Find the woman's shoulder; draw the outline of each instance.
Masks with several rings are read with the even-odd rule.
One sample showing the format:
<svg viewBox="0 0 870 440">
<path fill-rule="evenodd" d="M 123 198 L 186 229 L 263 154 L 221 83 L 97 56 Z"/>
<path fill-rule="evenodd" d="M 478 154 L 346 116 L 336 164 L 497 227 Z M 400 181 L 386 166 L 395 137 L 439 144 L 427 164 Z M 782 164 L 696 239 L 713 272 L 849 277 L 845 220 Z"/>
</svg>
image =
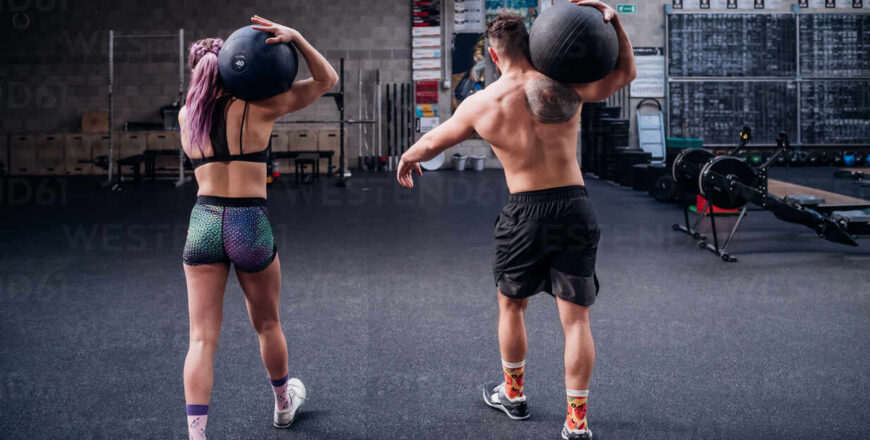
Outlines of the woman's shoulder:
<svg viewBox="0 0 870 440">
<path fill-rule="evenodd" d="M 179 110 L 178 115 L 178 119 L 179 127 L 184 127 L 185 125 L 186 120 L 187 116 L 187 108 L 186 106 L 182 106 Z"/>
</svg>

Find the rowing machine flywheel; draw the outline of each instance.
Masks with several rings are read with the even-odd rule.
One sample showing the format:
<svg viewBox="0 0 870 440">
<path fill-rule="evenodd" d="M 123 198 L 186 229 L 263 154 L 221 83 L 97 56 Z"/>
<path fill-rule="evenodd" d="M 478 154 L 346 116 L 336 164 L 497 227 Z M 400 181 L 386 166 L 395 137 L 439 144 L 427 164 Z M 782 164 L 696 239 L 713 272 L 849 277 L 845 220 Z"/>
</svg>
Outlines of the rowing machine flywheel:
<svg viewBox="0 0 870 440">
<path fill-rule="evenodd" d="M 712 201 L 714 206 L 724 209 L 735 209 L 743 207 L 748 202 L 737 189 L 729 186 L 722 187 L 719 183 L 730 182 L 738 182 L 750 187 L 755 187 L 758 177 L 751 167 L 743 161 L 732 156 L 721 156 L 713 159 L 704 165 L 697 182 L 700 188 L 701 195 Z M 724 181 L 712 178 L 716 175 L 724 177 Z"/>
<path fill-rule="evenodd" d="M 696 194 L 700 191 L 697 184 L 699 176 L 703 167 L 709 160 L 713 158 L 713 154 L 706 150 L 697 149 L 687 149 L 681 152 L 675 159 L 672 168 L 672 175 L 673 179 L 680 187 L 689 192 Z"/>
</svg>

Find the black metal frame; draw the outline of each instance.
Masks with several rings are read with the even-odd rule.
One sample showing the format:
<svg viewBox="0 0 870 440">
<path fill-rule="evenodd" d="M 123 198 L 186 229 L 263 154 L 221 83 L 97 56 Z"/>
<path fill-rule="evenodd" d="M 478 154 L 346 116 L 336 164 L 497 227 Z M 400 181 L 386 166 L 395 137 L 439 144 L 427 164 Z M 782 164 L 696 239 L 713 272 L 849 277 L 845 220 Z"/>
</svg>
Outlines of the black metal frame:
<svg viewBox="0 0 870 440">
<path fill-rule="evenodd" d="M 712 244 L 704 237 L 697 245 L 702 249 L 709 250 L 727 262 L 736 262 L 737 258 L 728 252 L 728 248 L 747 213 L 749 202 L 771 212 L 779 219 L 791 223 L 800 224 L 815 230 L 820 238 L 837 243 L 852 246 L 858 246 L 853 235 L 870 235 L 870 223 L 839 221 L 832 218 L 830 213 L 841 210 L 862 209 L 870 208 L 870 202 L 866 205 L 822 205 L 810 207 L 786 200 L 768 193 L 768 178 L 767 169 L 782 155 L 791 149 L 786 133 L 780 133 L 777 142 L 778 150 L 755 170 L 756 177 L 751 185 L 746 184 L 733 175 L 726 175 L 707 169 L 703 170 L 703 175 L 699 175 L 699 182 L 706 204 L 693 228 L 689 223 L 688 206 L 684 206 L 685 226 L 677 224 L 672 225 L 674 230 L 683 232 L 696 238 L 700 236 L 696 229 L 705 215 L 709 212 L 712 236 Z M 716 216 L 712 209 L 712 199 L 704 194 L 711 194 L 714 189 L 735 194 L 743 201 L 738 217 L 727 238 L 721 246 L 717 234 Z M 741 131 L 741 145 L 734 149 L 731 154 L 739 152 L 745 144 L 742 140 L 747 139 Z"/>
</svg>

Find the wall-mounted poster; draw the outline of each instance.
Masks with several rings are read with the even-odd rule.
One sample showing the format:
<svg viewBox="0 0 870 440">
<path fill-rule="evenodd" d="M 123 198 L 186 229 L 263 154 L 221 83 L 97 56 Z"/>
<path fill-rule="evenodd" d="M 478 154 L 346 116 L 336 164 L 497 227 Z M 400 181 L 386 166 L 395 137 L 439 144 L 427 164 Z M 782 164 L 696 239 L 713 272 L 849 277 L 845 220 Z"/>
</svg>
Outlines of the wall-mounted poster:
<svg viewBox="0 0 870 440">
<path fill-rule="evenodd" d="M 416 131 L 425 133 L 438 123 L 438 94 L 439 84 L 442 78 L 441 61 L 442 50 L 441 41 L 440 0 L 414 0 L 412 10 L 413 17 L 412 40 L 412 78 L 415 90 L 414 99 L 416 118 Z"/>
<path fill-rule="evenodd" d="M 561 3 L 565 3 L 569 1 L 570 0 L 539 0 L 538 8 L 539 12 L 540 13 L 552 6 L 554 6 Z"/>
<path fill-rule="evenodd" d="M 440 0 L 418 0 L 413 2 L 412 19 L 414 27 L 440 27 L 440 8 L 441 4 Z"/>
<path fill-rule="evenodd" d="M 665 68 L 664 48 L 660 47 L 634 47 L 633 50 L 635 60 L 637 75 L 630 85 L 630 96 L 634 98 L 644 97 L 659 98 L 664 98 Z"/>
<path fill-rule="evenodd" d="M 484 39 L 483 34 L 455 34 L 454 39 L 452 58 L 452 76 L 451 80 L 453 109 L 455 110 L 460 103 L 469 96 L 485 87 L 484 79 L 485 59 Z"/>
<path fill-rule="evenodd" d="M 524 18 L 527 28 L 531 27 L 531 24 L 538 15 L 539 8 L 539 4 L 538 0 L 485 0 L 486 14 L 486 22 L 488 23 L 493 19 L 501 12 L 506 12 L 519 15 Z"/>
<path fill-rule="evenodd" d="M 477 33 L 484 32 L 485 28 L 483 4 L 483 0 L 456 0 L 454 3 L 454 33 Z"/>
</svg>

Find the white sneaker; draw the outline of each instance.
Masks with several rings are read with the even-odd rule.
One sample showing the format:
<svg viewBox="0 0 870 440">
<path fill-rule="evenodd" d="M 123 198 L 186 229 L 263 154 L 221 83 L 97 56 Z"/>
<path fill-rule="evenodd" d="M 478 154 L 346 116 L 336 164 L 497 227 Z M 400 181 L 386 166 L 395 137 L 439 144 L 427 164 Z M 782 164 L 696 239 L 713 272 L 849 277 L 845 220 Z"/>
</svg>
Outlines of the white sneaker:
<svg viewBox="0 0 870 440">
<path fill-rule="evenodd" d="M 290 378 L 287 383 L 288 393 L 291 400 L 289 408 L 280 412 L 276 406 L 274 414 L 273 424 L 276 428 L 285 429 L 290 427 L 294 420 L 297 411 L 303 404 L 307 397 L 306 389 L 303 383 L 297 378 Z"/>
<path fill-rule="evenodd" d="M 564 424 L 561 434 L 562 439 L 567 440 L 592 440 L 592 434 L 591 430 L 587 429 L 583 430 L 570 430 L 566 424 Z"/>
</svg>

